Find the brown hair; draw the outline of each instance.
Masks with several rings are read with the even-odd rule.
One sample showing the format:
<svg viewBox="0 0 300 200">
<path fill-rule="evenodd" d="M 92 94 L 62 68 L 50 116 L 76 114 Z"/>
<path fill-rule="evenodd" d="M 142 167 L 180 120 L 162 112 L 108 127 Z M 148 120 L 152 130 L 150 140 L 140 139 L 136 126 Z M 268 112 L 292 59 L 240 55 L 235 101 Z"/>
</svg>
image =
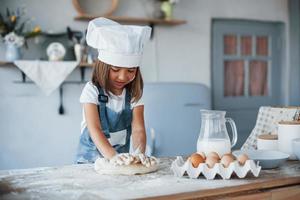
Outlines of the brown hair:
<svg viewBox="0 0 300 200">
<path fill-rule="evenodd" d="M 105 63 L 99 60 L 97 60 L 92 74 L 92 83 L 99 86 L 103 88 L 108 95 L 110 90 L 108 77 L 109 75 L 110 68 L 114 66 Z M 142 97 L 143 91 L 143 81 L 141 73 L 139 67 L 137 67 L 137 69 L 135 77 L 133 81 L 126 85 L 127 90 L 131 96 L 131 101 L 134 102 L 138 102 L 138 100 Z"/>
</svg>

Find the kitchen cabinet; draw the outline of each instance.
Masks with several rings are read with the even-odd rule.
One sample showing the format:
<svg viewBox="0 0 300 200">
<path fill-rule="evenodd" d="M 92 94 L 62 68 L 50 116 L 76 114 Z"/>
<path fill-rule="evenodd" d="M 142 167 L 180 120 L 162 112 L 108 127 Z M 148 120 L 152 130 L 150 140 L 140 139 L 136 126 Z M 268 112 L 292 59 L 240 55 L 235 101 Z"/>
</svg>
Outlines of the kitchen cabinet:
<svg viewBox="0 0 300 200">
<path fill-rule="evenodd" d="M 210 89 L 206 85 L 199 83 L 167 82 L 155 82 L 151 83 L 144 83 L 143 101 L 145 105 L 144 111 L 146 132 L 147 134 L 147 141 L 151 154 L 158 157 L 174 156 L 179 155 L 188 155 L 196 151 L 197 141 L 200 130 L 201 119 L 200 110 L 203 109 L 210 109 L 211 107 Z"/>
<path fill-rule="evenodd" d="M 120 23 L 131 24 L 144 24 L 163 25 L 167 25 L 172 26 L 179 25 L 187 23 L 187 21 L 185 20 L 174 19 L 168 20 L 163 19 L 147 18 L 138 18 L 132 17 L 114 16 L 107 16 L 106 18 L 116 21 Z M 86 21 L 91 20 L 96 17 L 94 16 L 78 16 L 74 18 L 77 20 Z"/>
</svg>

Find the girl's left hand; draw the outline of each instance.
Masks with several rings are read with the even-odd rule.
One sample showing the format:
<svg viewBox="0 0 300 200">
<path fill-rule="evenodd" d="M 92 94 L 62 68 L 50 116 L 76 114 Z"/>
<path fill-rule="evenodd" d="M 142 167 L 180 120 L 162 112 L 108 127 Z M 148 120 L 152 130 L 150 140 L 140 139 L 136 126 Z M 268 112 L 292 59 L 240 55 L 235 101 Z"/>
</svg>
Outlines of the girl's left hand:
<svg viewBox="0 0 300 200">
<path fill-rule="evenodd" d="M 145 166 L 148 167 L 150 167 L 159 163 L 157 159 L 155 157 L 151 156 L 149 157 L 142 153 L 136 155 L 132 155 L 128 153 L 120 153 L 122 154 L 117 154 L 109 160 L 110 164 L 111 164 L 114 166 L 120 166 L 125 165 L 136 164 L 140 163 Z"/>
</svg>

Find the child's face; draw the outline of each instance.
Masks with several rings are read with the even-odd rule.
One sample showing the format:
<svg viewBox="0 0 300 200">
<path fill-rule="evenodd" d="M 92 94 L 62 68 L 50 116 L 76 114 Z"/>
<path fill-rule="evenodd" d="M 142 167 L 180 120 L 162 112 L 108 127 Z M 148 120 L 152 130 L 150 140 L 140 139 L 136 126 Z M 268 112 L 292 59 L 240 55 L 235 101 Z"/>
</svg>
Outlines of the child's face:
<svg viewBox="0 0 300 200">
<path fill-rule="evenodd" d="M 134 80 L 136 74 L 137 68 L 138 67 L 130 68 L 114 67 L 110 67 L 109 72 L 109 84 L 111 88 L 112 89 L 119 90 L 123 90 L 124 87 L 129 83 Z"/>
</svg>

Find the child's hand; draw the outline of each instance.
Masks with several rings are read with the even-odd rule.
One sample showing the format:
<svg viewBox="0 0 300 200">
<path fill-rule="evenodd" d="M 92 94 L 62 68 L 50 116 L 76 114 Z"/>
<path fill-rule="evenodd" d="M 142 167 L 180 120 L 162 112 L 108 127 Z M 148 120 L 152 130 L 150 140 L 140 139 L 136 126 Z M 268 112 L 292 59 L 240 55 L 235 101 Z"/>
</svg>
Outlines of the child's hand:
<svg viewBox="0 0 300 200">
<path fill-rule="evenodd" d="M 141 153 L 142 154 L 138 154 L 137 156 L 139 160 L 144 166 L 148 167 L 158 164 L 158 162 L 156 158 L 151 156 L 152 157 L 147 157 L 146 155 Z"/>
<path fill-rule="evenodd" d="M 117 154 L 114 156 L 109 160 L 110 164 L 115 165 L 113 166 L 123 165 L 127 165 L 131 164 L 134 160 L 134 157 L 128 153 L 119 153 L 121 154 Z"/>
<path fill-rule="evenodd" d="M 128 153 L 119 153 L 121 154 L 117 154 L 110 159 L 109 160 L 110 164 L 111 164 L 114 166 L 118 166 L 134 164 L 140 163 L 145 166 L 148 167 L 158 164 L 158 160 L 154 157 L 153 156 L 149 157 L 144 154 L 141 153 L 136 155 L 132 155 Z"/>
</svg>

